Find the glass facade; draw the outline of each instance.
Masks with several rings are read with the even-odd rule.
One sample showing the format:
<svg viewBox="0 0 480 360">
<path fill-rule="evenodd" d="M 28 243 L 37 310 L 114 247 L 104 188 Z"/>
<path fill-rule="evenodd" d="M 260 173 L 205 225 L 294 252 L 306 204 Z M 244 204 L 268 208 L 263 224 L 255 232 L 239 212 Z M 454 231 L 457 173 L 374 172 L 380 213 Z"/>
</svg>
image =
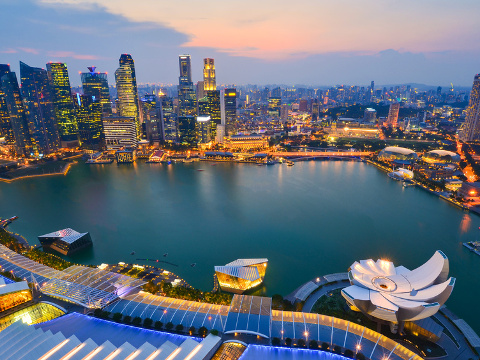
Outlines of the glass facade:
<svg viewBox="0 0 480 360">
<path fill-rule="evenodd" d="M 0 86 L 8 115 L 12 133 L 14 138 L 15 150 L 18 155 L 29 156 L 32 152 L 32 144 L 28 122 L 23 101 L 15 72 L 11 72 L 8 65 L 1 65 L 0 70 Z M 8 125 L 6 123 L 4 127 L 8 129 Z M 4 121 L 8 120 L 4 118 Z M 10 130 L 4 130 L 7 132 Z"/>
<path fill-rule="evenodd" d="M 39 303 L 34 305 L 18 311 L 14 313 L 1 318 L 0 319 L 0 331 L 4 329 L 14 322 L 21 321 L 26 324 L 31 325 L 37 324 L 54 319 L 61 316 L 65 314 L 65 312 L 54 306 L 46 303 Z"/>
<path fill-rule="evenodd" d="M 29 66 L 20 61 L 20 69 L 23 99 L 24 99 L 34 153 L 36 155 L 41 156 L 56 151 L 60 145 L 60 139 L 56 122 L 52 99 L 51 89 L 46 70 Z"/>
<path fill-rule="evenodd" d="M 214 355 L 211 360 L 238 360 L 247 348 L 245 345 L 235 342 L 225 342 L 227 343 L 223 343 Z"/>
<path fill-rule="evenodd" d="M 196 116 L 178 116 L 178 142 L 190 146 L 194 146 L 197 144 L 196 133 Z"/>
<path fill-rule="evenodd" d="M 21 304 L 29 301 L 32 300 L 32 295 L 30 291 L 28 290 L 23 290 L 21 291 L 20 291 L 3 295 L 0 295 L 0 312 L 1 312 L 14 307 Z"/>
<path fill-rule="evenodd" d="M 102 106 L 102 112 L 108 115 L 112 114 L 112 107 L 110 97 L 107 75 L 106 73 L 95 72 L 95 67 L 89 67 L 90 72 L 86 73 L 81 73 L 81 77 L 83 93 L 88 96 L 95 98 L 95 100 L 100 102 Z"/>
<path fill-rule="evenodd" d="M 408 162 L 412 162 L 418 159 L 418 155 L 413 151 L 408 149 L 396 147 L 388 147 L 379 152 L 378 159 L 384 161 L 395 161 Z"/>
<path fill-rule="evenodd" d="M 215 68 L 214 59 L 212 58 L 205 58 L 204 61 L 203 77 L 204 81 L 203 80 L 204 91 L 206 92 L 211 91 L 215 91 L 216 89 L 216 81 Z"/>
<path fill-rule="evenodd" d="M 102 118 L 102 104 L 98 101 L 93 101 L 93 97 L 77 94 L 74 104 L 75 112 L 77 120 L 80 144 L 83 149 L 94 150 L 98 151 L 104 149 L 104 138 Z"/>
<path fill-rule="evenodd" d="M 177 142 L 178 132 L 177 115 L 175 111 L 173 103 L 173 99 L 168 97 L 162 97 L 160 103 L 161 101 L 161 117 L 163 125 L 164 135 L 164 140 L 170 142 Z"/>
<path fill-rule="evenodd" d="M 232 135 L 236 133 L 237 120 L 236 115 L 236 105 L 237 93 L 235 88 L 231 88 L 229 89 L 225 89 L 224 101 L 225 105 L 225 135 L 227 136 Z"/>
<path fill-rule="evenodd" d="M 146 136 L 147 140 L 151 142 L 158 141 L 163 141 L 164 137 L 164 133 L 161 110 L 161 103 L 154 94 L 147 94 L 141 101 L 142 106 L 143 120 L 145 126 Z"/>
<path fill-rule="evenodd" d="M 119 109 L 116 110 L 118 114 L 123 117 L 130 117 L 135 119 L 137 138 L 140 138 L 141 132 L 138 103 L 138 96 L 135 71 L 134 63 L 132 57 L 127 54 L 122 54 L 119 62 L 121 66 L 116 70 L 115 75 L 118 99 Z"/>
<path fill-rule="evenodd" d="M 62 141 L 74 141 L 78 139 L 78 128 L 71 93 L 71 88 L 68 74 L 67 65 L 64 63 L 47 63 L 47 72 L 52 91 L 52 98 L 59 134 Z"/>
<path fill-rule="evenodd" d="M 196 95 L 195 88 L 192 81 L 191 72 L 191 60 L 190 55 L 181 55 L 179 58 L 179 65 L 180 71 L 178 91 L 179 111 L 178 110 L 179 116 L 195 116 L 197 112 L 196 100 Z"/>
</svg>

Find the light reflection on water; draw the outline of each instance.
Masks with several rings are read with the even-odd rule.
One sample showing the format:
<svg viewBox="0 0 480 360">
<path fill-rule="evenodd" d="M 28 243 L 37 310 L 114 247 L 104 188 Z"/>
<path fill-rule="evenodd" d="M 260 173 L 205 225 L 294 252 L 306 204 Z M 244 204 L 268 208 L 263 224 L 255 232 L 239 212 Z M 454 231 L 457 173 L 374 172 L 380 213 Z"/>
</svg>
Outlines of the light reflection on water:
<svg viewBox="0 0 480 360">
<path fill-rule="evenodd" d="M 471 275 L 478 273 L 480 258 L 462 246 L 462 242 L 476 240 L 480 218 L 474 214 L 468 214 L 431 194 L 414 187 L 403 188 L 401 183 L 388 178 L 382 171 L 365 163 L 333 161 L 306 161 L 289 168 L 285 165 L 263 166 L 225 163 L 149 164 L 139 162 L 135 165 L 75 165 L 67 176 L 27 179 L 9 184 L 0 183 L 0 217 L 20 216 L 11 229 L 25 236 L 32 244 L 36 244 L 38 235 L 69 227 L 81 232 L 90 231 L 94 242 L 94 248 L 79 254 L 72 260 L 86 264 L 116 263 L 120 261 L 143 263 L 135 258 L 162 258 L 163 253 L 169 253 L 167 260 L 180 266 L 165 269 L 175 272 L 194 286 L 206 290 L 212 290 L 213 266 L 228 263 L 238 258 L 269 258 L 264 287 L 256 291 L 270 296 L 277 293 L 286 295 L 305 282 L 322 275 L 346 271 L 355 260 L 385 258 L 411 269 L 421 266 L 439 248 L 450 258 L 450 274 L 458 279 L 447 305 L 480 331 L 480 312 L 469 312 L 480 293 L 480 277 Z M 193 269 L 190 263 L 198 263 Z M 129 255 L 136 250 L 136 256 Z"/>
</svg>

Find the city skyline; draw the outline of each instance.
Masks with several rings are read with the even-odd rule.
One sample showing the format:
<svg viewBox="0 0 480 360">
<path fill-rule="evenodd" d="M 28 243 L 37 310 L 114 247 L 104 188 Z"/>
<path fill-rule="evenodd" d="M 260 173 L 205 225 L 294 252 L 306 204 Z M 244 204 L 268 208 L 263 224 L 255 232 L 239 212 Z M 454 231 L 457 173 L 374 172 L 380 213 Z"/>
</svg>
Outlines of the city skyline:
<svg viewBox="0 0 480 360">
<path fill-rule="evenodd" d="M 389 7 L 368 1 L 360 8 L 347 0 L 340 4 L 300 4 L 291 12 L 283 12 L 287 5 L 279 3 L 276 11 L 266 15 L 269 3 L 245 6 L 256 10 L 251 15 L 231 9 L 231 25 L 225 25 L 224 15 L 228 6 L 214 3 L 199 9 L 194 3 L 187 7 L 182 17 L 177 8 L 149 2 L 142 3 L 130 10 L 123 1 L 114 2 L 89 0 L 73 2 L 65 0 L 26 1 L 21 4 L 4 0 L 4 8 L 9 15 L 5 25 L 12 30 L 0 49 L 2 62 L 12 64 L 12 70 L 18 72 L 18 60 L 40 67 L 50 61 L 66 62 L 69 68 L 72 85 L 77 87 L 81 80 L 73 74 L 95 64 L 100 71 L 109 73 L 112 82 L 118 53 L 130 53 L 137 61 L 137 82 L 176 83 L 176 56 L 185 53 L 192 55 L 192 77 L 194 82 L 202 80 L 203 58 L 215 58 L 218 84 L 301 84 L 319 86 L 342 84 L 367 85 L 373 78 L 378 85 L 412 83 L 446 86 L 451 83 L 457 86 L 470 86 L 473 75 L 479 72 L 480 47 L 475 40 L 480 34 L 479 26 L 474 21 L 474 8 L 480 5 L 470 1 L 451 3 L 443 2 L 415 4 L 415 12 L 410 11 L 413 5 L 408 1 L 401 6 L 393 4 Z M 326 13 L 332 18 L 325 22 Z"/>
</svg>

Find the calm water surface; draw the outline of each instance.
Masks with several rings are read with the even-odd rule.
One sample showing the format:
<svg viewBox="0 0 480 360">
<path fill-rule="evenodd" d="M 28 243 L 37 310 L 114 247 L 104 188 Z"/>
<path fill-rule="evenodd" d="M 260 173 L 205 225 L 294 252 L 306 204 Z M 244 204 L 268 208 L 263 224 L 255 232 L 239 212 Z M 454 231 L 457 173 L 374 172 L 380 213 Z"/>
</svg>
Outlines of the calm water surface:
<svg viewBox="0 0 480 360">
<path fill-rule="evenodd" d="M 293 168 L 282 165 L 260 167 L 248 164 L 215 163 L 198 163 L 169 165 L 140 163 L 129 165 L 75 165 L 67 176 L 40 178 L 0 184 L 0 217 L 20 216 L 11 229 L 24 235 L 31 244 L 38 244 L 36 236 L 67 227 L 83 232 L 91 232 L 94 248 L 72 259 L 77 262 L 88 264 L 115 263 L 120 261 L 143 263 L 135 258 L 166 259 L 161 255 L 168 252 L 167 260 L 179 266 L 160 266 L 179 274 L 195 287 L 211 290 L 213 282 L 213 266 L 225 264 L 237 258 L 266 257 L 269 261 L 263 292 L 268 295 L 279 293 L 285 295 L 301 284 L 319 275 L 346 271 L 354 260 L 383 257 L 412 269 L 426 262 L 438 248 L 444 251 L 450 259 L 450 273 L 457 278 L 456 288 L 446 305 L 480 332 L 480 312 L 471 310 L 476 308 L 475 300 L 480 294 L 480 257 L 468 251 L 460 243 L 477 239 L 480 217 L 469 214 L 424 191 L 413 187 L 405 188 L 371 165 L 354 162 L 310 162 L 297 163 Z M 129 255 L 134 249 L 136 256 Z"/>
</svg>

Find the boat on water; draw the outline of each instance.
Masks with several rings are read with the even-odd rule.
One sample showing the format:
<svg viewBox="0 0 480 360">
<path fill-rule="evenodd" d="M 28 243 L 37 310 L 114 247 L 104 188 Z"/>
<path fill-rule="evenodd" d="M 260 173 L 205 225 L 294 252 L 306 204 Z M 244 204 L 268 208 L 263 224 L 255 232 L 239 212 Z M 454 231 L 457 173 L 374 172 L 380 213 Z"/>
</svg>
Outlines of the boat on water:
<svg viewBox="0 0 480 360">
<path fill-rule="evenodd" d="M 137 252 L 133 251 L 129 254 L 131 255 L 135 255 L 136 253 Z"/>
<path fill-rule="evenodd" d="M 108 159 L 108 158 L 106 159 L 90 159 L 86 161 L 86 164 L 108 164 L 113 163 L 114 160 L 112 159 Z"/>
<path fill-rule="evenodd" d="M 288 161 L 287 164 L 287 166 L 294 166 L 294 162 L 290 161 Z"/>
<path fill-rule="evenodd" d="M 196 265 L 196 263 L 194 263 L 190 264 L 191 267 L 195 267 Z"/>
</svg>

